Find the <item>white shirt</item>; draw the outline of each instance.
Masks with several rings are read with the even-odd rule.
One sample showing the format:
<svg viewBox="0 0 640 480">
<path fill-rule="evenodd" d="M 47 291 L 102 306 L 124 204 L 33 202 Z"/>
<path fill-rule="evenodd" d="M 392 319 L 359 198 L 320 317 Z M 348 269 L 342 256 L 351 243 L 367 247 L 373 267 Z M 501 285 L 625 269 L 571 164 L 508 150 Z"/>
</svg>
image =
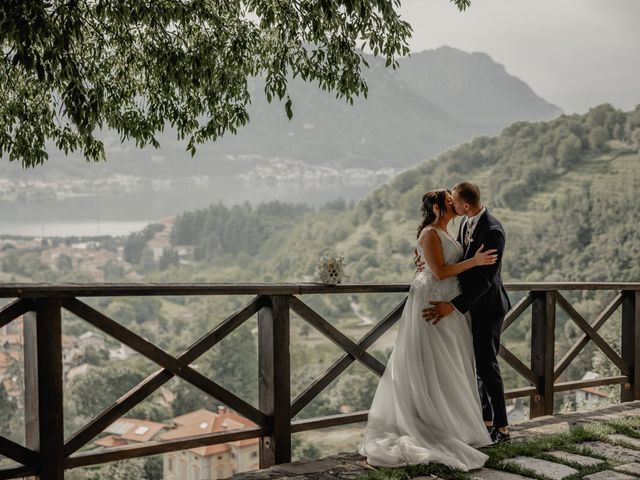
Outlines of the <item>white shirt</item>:
<svg viewBox="0 0 640 480">
<path fill-rule="evenodd" d="M 468 246 L 469 241 L 472 237 L 476 227 L 481 217 L 487 210 L 485 206 L 482 206 L 481 210 L 475 215 L 471 217 L 467 217 L 466 224 L 466 231 L 465 238 L 463 239 L 465 246 Z"/>
</svg>

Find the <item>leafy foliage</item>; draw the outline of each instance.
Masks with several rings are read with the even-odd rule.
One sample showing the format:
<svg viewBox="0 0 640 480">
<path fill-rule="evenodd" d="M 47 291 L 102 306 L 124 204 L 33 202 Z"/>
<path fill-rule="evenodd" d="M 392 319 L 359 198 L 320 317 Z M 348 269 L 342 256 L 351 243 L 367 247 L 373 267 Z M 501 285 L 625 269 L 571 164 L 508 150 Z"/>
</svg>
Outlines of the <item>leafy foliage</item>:
<svg viewBox="0 0 640 480">
<path fill-rule="evenodd" d="M 149 224 L 141 232 L 134 232 L 129 235 L 124 246 L 124 259 L 128 262 L 134 264 L 140 263 L 147 243 L 157 232 L 161 231 L 165 227 L 161 224 Z"/>
<path fill-rule="evenodd" d="M 289 3 L 261 0 L 214 2 L 196 0 L 187 2 L 106 0 L 70 2 L 60 0 L 36 1 L 7 0 L 0 3 L 0 42 L 3 53 L 0 67 L 0 154 L 31 167 L 47 160 L 47 141 L 66 152 L 81 150 L 87 160 L 104 160 L 104 145 L 94 134 L 101 129 L 114 129 L 122 139 L 133 139 L 139 147 L 159 145 L 155 135 L 169 125 L 177 130 L 178 138 L 187 140 L 187 148 L 193 155 L 197 144 L 220 137 L 229 131 L 233 133 L 249 121 L 247 106 L 252 100 L 247 81 L 251 76 L 263 79 L 266 99 L 282 99 L 287 117 L 294 115 L 287 87 L 290 77 L 299 77 L 352 103 L 355 96 L 368 94 L 361 68 L 367 65 L 363 52 L 365 47 L 395 68 L 398 56 L 407 55 L 411 26 L 398 16 L 399 1 L 329 0 L 297 0 Z M 467 8 L 470 0 L 452 0 L 460 10 Z"/>
<path fill-rule="evenodd" d="M 242 252 L 252 255 L 256 254 L 263 245 L 279 233 L 292 227 L 310 209 L 304 205 L 291 205 L 275 201 L 254 207 L 247 203 L 229 208 L 221 204 L 215 205 L 208 208 L 184 213 L 177 216 L 172 232 L 171 240 L 174 245 L 195 245 L 194 258 L 198 260 L 211 259 L 224 254 L 235 254 Z"/>
<path fill-rule="evenodd" d="M 86 418 L 90 418 L 101 409 L 105 407 L 125 393 L 133 386 L 145 379 L 145 372 L 126 366 L 109 366 L 90 370 L 83 375 L 77 377 L 71 385 L 71 396 L 74 401 L 77 413 Z"/>
<path fill-rule="evenodd" d="M 12 419 L 14 411 L 16 407 L 16 403 L 8 394 L 5 388 L 4 384 L 0 383 L 0 435 L 7 437 L 11 433 L 10 428 L 10 423 Z"/>
</svg>

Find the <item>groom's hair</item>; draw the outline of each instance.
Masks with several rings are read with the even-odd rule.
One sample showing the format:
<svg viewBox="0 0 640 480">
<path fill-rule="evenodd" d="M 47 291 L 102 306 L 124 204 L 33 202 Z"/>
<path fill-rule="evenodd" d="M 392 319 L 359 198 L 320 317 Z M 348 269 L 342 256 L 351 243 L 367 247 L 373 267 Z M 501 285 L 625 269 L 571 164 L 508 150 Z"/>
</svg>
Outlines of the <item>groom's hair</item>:
<svg viewBox="0 0 640 480">
<path fill-rule="evenodd" d="M 481 198 L 480 191 L 479 187 L 475 184 L 470 182 L 461 182 L 455 185 L 453 188 L 464 201 L 474 207 L 480 207 L 481 203 Z"/>
</svg>

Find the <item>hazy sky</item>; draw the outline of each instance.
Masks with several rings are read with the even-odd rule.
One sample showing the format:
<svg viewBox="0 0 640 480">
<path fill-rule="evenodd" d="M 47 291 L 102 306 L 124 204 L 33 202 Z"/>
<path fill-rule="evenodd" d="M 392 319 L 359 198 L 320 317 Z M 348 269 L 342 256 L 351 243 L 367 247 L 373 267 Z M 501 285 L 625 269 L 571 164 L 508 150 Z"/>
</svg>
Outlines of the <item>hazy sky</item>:
<svg viewBox="0 0 640 480">
<path fill-rule="evenodd" d="M 461 13 L 447 0 L 403 0 L 401 13 L 413 26 L 412 52 L 447 45 L 471 52 L 478 51 L 484 52 L 506 67 L 507 71 L 528 83 L 538 95 L 562 108 L 567 113 L 584 112 L 593 106 L 607 102 L 625 110 L 630 110 L 640 103 L 640 0 L 472 0 L 470 9 Z"/>
</svg>

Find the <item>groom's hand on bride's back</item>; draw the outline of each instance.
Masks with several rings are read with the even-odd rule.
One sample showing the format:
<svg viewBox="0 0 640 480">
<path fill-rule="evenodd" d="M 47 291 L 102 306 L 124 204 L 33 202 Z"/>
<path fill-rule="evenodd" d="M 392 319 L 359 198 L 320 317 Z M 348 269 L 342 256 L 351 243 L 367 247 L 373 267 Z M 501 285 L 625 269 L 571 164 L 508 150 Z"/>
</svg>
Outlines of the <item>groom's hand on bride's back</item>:
<svg viewBox="0 0 640 480">
<path fill-rule="evenodd" d="M 424 271 L 425 265 L 425 263 L 420 256 L 419 252 L 418 252 L 417 248 L 415 249 L 414 250 L 414 263 L 416 267 L 416 272 L 420 272 Z"/>
</svg>

